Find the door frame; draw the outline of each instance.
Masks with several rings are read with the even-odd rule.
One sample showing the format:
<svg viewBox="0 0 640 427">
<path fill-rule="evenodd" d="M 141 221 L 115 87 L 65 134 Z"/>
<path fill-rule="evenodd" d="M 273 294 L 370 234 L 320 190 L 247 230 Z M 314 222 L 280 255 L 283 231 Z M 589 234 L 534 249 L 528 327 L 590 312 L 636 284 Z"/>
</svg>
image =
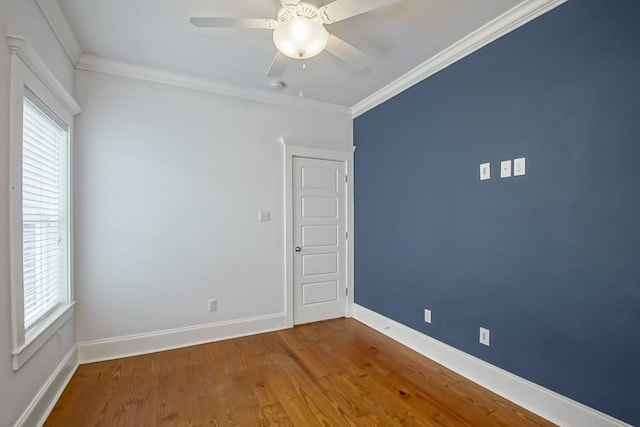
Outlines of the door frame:
<svg viewBox="0 0 640 427">
<path fill-rule="evenodd" d="M 354 294 L 353 290 L 354 278 L 354 217 L 353 176 L 353 162 L 355 146 L 351 145 L 326 144 L 315 139 L 294 137 L 283 137 L 281 140 L 284 145 L 284 169 L 285 209 L 285 243 L 284 247 L 285 271 L 285 302 L 286 328 L 294 327 L 294 280 L 293 203 L 293 157 L 299 157 L 344 162 L 347 176 L 346 189 L 346 229 L 348 236 L 346 243 L 346 258 L 345 262 L 346 268 L 346 286 L 348 293 L 346 300 L 345 314 L 347 318 L 353 316 Z"/>
</svg>

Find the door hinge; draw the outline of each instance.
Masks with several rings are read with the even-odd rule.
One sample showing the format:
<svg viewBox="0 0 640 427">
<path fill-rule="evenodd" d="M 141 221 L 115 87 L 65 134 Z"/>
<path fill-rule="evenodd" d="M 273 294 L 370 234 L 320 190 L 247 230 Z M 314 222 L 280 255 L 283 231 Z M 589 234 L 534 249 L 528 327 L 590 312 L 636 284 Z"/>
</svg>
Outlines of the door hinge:
<svg viewBox="0 0 640 427">
<path fill-rule="evenodd" d="M 345 293 L 347 297 L 349 294 L 349 289 L 347 288 L 345 288 Z"/>
<path fill-rule="evenodd" d="M 345 175 L 345 182 L 348 182 L 348 175 Z"/>
<path fill-rule="evenodd" d="M 348 239 L 348 232 L 345 232 L 345 239 Z"/>
</svg>

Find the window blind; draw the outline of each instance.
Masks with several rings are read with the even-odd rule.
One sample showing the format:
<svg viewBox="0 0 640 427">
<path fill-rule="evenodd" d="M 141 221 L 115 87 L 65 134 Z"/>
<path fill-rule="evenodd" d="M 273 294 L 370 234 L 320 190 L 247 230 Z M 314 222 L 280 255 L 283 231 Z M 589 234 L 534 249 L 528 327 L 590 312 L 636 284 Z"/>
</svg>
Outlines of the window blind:
<svg viewBox="0 0 640 427">
<path fill-rule="evenodd" d="M 24 309 L 24 330 L 29 330 L 42 318 L 54 309 L 65 298 L 68 265 L 67 248 L 67 164 L 68 131 L 65 126 L 58 123 L 56 117 L 51 114 L 33 97 L 25 96 L 23 102 L 22 190 L 23 267 Z"/>
</svg>

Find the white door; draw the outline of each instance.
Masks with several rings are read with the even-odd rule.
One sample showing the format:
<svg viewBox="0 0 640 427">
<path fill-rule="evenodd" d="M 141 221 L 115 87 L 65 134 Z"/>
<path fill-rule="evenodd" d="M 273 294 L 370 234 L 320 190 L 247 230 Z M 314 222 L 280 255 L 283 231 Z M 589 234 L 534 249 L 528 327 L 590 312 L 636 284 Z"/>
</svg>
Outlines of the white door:
<svg viewBox="0 0 640 427">
<path fill-rule="evenodd" d="M 344 162 L 293 157 L 293 205 L 294 291 L 294 323 L 298 324 L 346 316 L 346 208 L 345 204 L 346 178 Z"/>
</svg>

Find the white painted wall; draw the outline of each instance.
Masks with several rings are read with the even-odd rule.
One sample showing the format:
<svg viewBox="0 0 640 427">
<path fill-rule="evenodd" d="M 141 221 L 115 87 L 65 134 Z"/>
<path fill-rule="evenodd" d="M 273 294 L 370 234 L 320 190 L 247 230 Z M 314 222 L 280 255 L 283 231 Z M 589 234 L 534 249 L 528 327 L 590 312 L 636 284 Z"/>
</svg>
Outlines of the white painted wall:
<svg viewBox="0 0 640 427">
<path fill-rule="evenodd" d="M 67 353 L 75 343 L 74 322 L 70 321 L 60 331 L 60 341 L 54 336 L 20 371 L 13 373 L 11 366 L 11 341 L 9 247 L 9 165 L 8 161 L 9 143 L 9 109 L 10 55 L 4 36 L 10 34 L 25 37 L 35 48 L 62 84 L 72 93 L 73 85 L 73 68 L 42 15 L 33 0 L 2 0 L 0 4 L 0 90 L 0 426 L 12 426 L 21 415 Z"/>
<path fill-rule="evenodd" d="M 88 71 L 77 71 L 76 76 L 77 99 L 84 111 L 76 118 L 75 181 L 75 251 L 78 341 L 83 342 L 280 313 L 284 313 L 284 148 L 279 139 L 283 136 L 301 136 L 338 144 L 352 142 L 352 119 L 348 113 L 327 110 L 303 111 Z M 260 209 L 271 211 L 271 223 L 257 222 Z M 209 298 L 218 298 L 218 312 L 207 312 Z"/>
</svg>

